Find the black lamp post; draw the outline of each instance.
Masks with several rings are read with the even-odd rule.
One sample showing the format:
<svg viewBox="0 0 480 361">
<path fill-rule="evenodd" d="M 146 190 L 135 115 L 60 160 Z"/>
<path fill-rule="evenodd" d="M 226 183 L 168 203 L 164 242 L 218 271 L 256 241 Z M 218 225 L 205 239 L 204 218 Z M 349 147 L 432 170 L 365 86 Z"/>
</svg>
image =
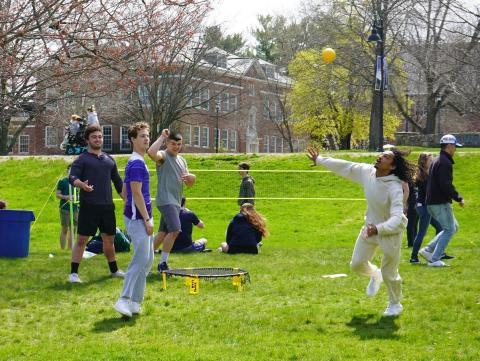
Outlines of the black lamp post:
<svg viewBox="0 0 480 361">
<path fill-rule="evenodd" d="M 219 147 L 219 139 L 220 135 L 219 128 L 219 115 L 220 105 L 218 101 L 215 102 L 216 120 L 215 141 L 215 152 L 218 153 Z"/>
<path fill-rule="evenodd" d="M 383 20 L 375 20 L 372 29 L 371 33 L 367 40 L 369 42 L 376 42 L 375 76 L 371 116 L 370 125 L 370 135 L 369 139 L 370 149 L 373 150 L 383 151 L 383 144 L 384 138 L 383 134 L 384 112 L 384 89 L 385 85 L 384 62 L 384 52 L 385 36 L 383 26 Z M 376 78 L 378 73 L 380 74 L 380 79 Z"/>
</svg>

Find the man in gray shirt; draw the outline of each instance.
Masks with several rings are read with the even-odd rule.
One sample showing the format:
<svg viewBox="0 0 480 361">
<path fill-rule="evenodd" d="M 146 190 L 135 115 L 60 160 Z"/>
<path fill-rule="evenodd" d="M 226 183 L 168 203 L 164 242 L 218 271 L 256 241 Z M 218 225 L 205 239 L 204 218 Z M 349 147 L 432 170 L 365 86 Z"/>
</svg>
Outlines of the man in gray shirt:
<svg viewBox="0 0 480 361">
<path fill-rule="evenodd" d="M 156 203 L 162 217 L 159 228 L 159 232 L 155 238 L 154 247 L 157 247 L 163 243 L 161 258 L 158 267 L 158 271 L 161 272 L 168 269 L 167 261 L 171 250 L 176 238 L 181 231 L 180 212 L 183 193 L 183 185 L 192 186 L 195 182 L 196 177 L 188 172 L 187 163 L 185 159 L 177 154 L 180 152 L 182 144 L 182 137 L 179 133 L 171 132 L 165 128 L 158 139 L 152 144 L 148 150 L 149 157 L 156 163 L 157 181 L 157 186 Z M 160 150 L 161 146 L 166 141 L 166 150 Z"/>
</svg>

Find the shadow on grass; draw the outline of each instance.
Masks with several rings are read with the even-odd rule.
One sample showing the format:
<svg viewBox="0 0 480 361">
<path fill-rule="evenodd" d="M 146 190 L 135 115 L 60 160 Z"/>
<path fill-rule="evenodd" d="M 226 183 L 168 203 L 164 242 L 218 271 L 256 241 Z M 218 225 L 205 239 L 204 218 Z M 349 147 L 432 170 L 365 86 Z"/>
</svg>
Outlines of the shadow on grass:
<svg viewBox="0 0 480 361">
<path fill-rule="evenodd" d="M 129 318 L 124 316 L 122 317 L 118 317 L 106 318 L 102 320 L 95 322 L 94 326 L 92 331 L 98 333 L 103 333 L 112 332 L 124 327 L 131 327 L 135 325 L 136 320 L 136 316 Z"/>
<path fill-rule="evenodd" d="M 350 322 L 346 323 L 347 326 L 354 329 L 352 332 L 362 340 L 371 339 L 398 339 L 401 337 L 395 333 L 399 330 L 399 326 L 396 323 L 396 317 L 382 317 L 376 321 L 376 315 L 370 314 L 365 316 L 354 316 Z"/>
</svg>

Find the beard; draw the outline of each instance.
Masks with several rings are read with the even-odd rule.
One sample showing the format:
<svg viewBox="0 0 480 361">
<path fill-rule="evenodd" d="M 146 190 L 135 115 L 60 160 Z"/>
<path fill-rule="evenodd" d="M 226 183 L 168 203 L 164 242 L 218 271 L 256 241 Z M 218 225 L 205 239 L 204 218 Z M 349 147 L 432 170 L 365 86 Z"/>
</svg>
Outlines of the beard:
<svg viewBox="0 0 480 361">
<path fill-rule="evenodd" d="M 94 150 L 101 150 L 102 148 L 102 146 L 103 144 L 98 145 L 90 143 L 89 144 L 90 148 Z"/>
</svg>

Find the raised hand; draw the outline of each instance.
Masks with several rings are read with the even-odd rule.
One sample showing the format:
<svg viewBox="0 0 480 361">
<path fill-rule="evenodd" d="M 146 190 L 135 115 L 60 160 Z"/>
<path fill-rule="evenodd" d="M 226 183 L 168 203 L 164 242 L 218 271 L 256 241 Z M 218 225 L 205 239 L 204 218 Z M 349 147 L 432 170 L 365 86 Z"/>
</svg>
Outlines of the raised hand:
<svg viewBox="0 0 480 361">
<path fill-rule="evenodd" d="M 307 157 L 311 160 L 313 161 L 313 166 L 317 165 L 316 164 L 316 161 L 319 155 L 319 153 L 317 149 L 313 147 L 308 147 L 307 150 Z"/>
</svg>

